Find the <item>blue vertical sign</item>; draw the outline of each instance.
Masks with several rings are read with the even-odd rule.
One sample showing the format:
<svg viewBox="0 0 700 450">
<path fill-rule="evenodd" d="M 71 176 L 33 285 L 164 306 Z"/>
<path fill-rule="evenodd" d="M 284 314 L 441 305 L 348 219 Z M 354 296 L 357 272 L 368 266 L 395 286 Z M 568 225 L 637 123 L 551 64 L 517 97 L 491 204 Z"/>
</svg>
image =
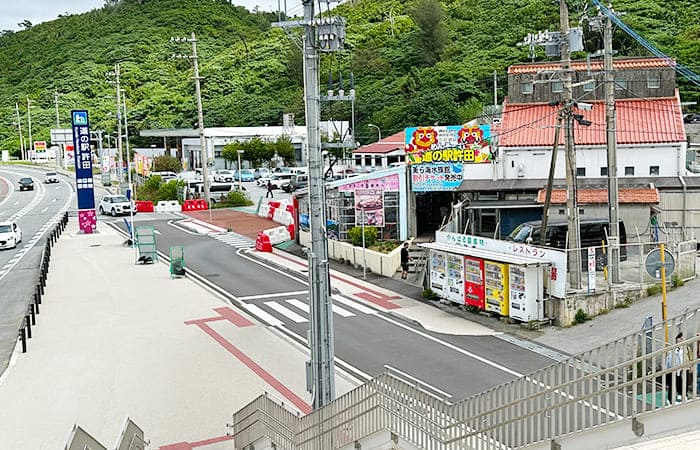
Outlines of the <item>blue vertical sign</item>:
<svg viewBox="0 0 700 450">
<path fill-rule="evenodd" d="M 93 176 L 92 163 L 92 152 L 90 144 L 90 132 L 89 127 L 88 112 L 84 110 L 71 110 L 74 151 L 77 194 L 77 202 L 78 210 L 93 209 L 94 211 L 95 205 Z"/>
</svg>

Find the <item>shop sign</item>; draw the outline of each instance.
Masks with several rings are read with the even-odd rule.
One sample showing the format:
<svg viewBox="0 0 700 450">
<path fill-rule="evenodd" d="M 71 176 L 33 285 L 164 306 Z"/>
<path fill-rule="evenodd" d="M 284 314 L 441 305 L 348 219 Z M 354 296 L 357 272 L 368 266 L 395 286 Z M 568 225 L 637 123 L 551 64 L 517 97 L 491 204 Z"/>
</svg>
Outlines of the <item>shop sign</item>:
<svg viewBox="0 0 700 450">
<path fill-rule="evenodd" d="M 551 287 L 550 291 L 553 296 L 559 298 L 565 298 L 566 294 L 566 282 L 567 264 L 566 253 L 563 251 L 543 248 L 507 241 L 448 232 L 436 231 L 435 236 L 435 242 L 455 245 L 491 251 L 515 256 L 528 257 L 534 259 L 539 259 L 547 263 L 551 264 L 550 275 Z"/>
<path fill-rule="evenodd" d="M 94 192 L 94 183 L 92 169 L 92 150 L 90 144 L 90 133 L 88 116 L 88 112 L 84 110 L 74 110 L 71 111 L 75 167 L 78 215 L 80 228 L 83 233 L 90 234 L 96 227 L 96 222 Z"/>
<path fill-rule="evenodd" d="M 444 191 L 453 191 L 460 187 L 463 177 L 463 168 L 462 164 L 455 164 L 437 163 L 435 164 L 422 164 L 410 165 L 411 169 L 412 191 L 417 192 Z"/>
<path fill-rule="evenodd" d="M 489 163 L 493 161 L 494 157 L 491 145 L 491 133 L 489 125 L 459 125 L 455 126 L 440 126 L 412 127 L 406 129 L 405 151 L 408 164 L 454 163 L 469 164 Z"/>
<path fill-rule="evenodd" d="M 40 153 L 42 153 L 46 151 L 47 146 L 45 141 L 35 141 L 34 144 L 34 148 L 35 152 Z"/>
<path fill-rule="evenodd" d="M 356 225 L 359 226 L 363 224 L 369 226 L 384 227 L 384 216 L 383 193 L 382 189 L 356 189 L 354 194 L 355 200 L 355 217 Z"/>
<path fill-rule="evenodd" d="M 393 174 L 387 176 L 366 180 L 359 181 L 339 186 L 338 189 L 341 192 L 353 192 L 357 189 L 379 189 L 384 191 L 393 192 L 399 191 L 399 174 Z"/>
</svg>

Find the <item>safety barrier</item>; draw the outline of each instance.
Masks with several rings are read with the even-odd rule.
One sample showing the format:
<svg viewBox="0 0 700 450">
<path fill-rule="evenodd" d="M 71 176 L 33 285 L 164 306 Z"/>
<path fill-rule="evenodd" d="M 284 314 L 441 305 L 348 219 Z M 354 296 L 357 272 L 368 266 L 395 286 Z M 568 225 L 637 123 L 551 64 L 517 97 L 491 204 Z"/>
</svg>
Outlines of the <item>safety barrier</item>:
<svg viewBox="0 0 700 450">
<path fill-rule="evenodd" d="M 185 212 L 186 211 L 195 211 L 206 210 L 208 209 L 208 205 L 204 199 L 194 199 L 192 200 L 185 200 L 182 205 L 181 211 Z"/>
<path fill-rule="evenodd" d="M 173 201 L 159 201 L 155 207 L 156 212 L 177 212 L 181 211 L 181 206 L 177 201 L 171 200 Z"/>
<path fill-rule="evenodd" d="M 27 353 L 27 340 L 32 338 L 32 326 L 36 326 L 36 316 L 40 314 L 40 307 L 45 290 L 52 246 L 55 244 L 68 223 L 68 213 L 66 212 L 61 219 L 53 228 L 47 236 L 41 259 L 39 279 L 24 317 L 20 324 L 18 335 L 23 353 Z"/>
<path fill-rule="evenodd" d="M 285 226 L 277 227 L 265 230 L 261 233 L 268 236 L 271 244 L 274 245 L 287 241 L 291 239 L 289 232 Z"/>
<path fill-rule="evenodd" d="M 152 201 L 136 201 L 135 203 L 135 207 L 137 212 L 154 212 L 154 206 Z"/>
<path fill-rule="evenodd" d="M 259 232 L 255 244 L 255 250 L 263 252 L 272 252 L 272 245 L 269 236 L 263 232 Z"/>
</svg>

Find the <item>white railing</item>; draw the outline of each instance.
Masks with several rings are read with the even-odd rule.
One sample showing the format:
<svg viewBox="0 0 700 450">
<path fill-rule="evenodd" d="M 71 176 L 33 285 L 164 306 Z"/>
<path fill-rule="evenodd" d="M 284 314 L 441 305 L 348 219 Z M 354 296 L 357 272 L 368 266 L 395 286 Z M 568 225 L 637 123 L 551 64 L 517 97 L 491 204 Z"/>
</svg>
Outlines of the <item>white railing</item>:
<svg viewBox="0 0 700 450">
<path fill-rule="evenodd" d="M 388 373 L 374 379 L 339 398 L 327 406 L 304 417 L 299 417 L 263 395 L 233 415 L 233 430 L 236 448 L 243 448 L 263 438 L 268 438 L 279 449 L 329 449 L 346 447 L 378 432 L 388 430 L 420 449 L 515 449 L 670 408 L 699 400 L 697 386 L 700 331 L 700 309 L 674 318 L 653 328 L 641 331 L 571 358 L 453 404 L 439 398 Z M 678 348 L 684 356 L 681 365 L 667 368 L 665 359 Z M 682 394 L 679 398 L 672 394 L 670 403 L 666 402 L 668 389 Z M 674 338 L 681 330 L 684 336 L 682 341 L 675 343 Z M 665 342 L 667 328 L 671 343 Z"/>
</svg>

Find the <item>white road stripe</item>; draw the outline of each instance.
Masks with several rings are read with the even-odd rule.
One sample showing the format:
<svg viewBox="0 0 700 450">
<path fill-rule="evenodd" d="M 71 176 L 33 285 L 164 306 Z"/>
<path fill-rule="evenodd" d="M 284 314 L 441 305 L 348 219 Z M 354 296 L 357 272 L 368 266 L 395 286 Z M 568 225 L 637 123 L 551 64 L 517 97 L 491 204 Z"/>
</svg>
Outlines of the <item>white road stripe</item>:
<svg viewBox="0 0 700 450">
<path fill-rule="evenodd" d="M 45 208 L 40 212 L 42 213 L 46 212 L 48 209 L 49 208 Z"/>
<path fill-rule="evenodd" d="M 346 298 L 341 295 L 331 295 L 333 300 L 346 306 L 356 310 L 364 314 L 377 314 L 378 311 L 374 310 L 363 305 L 359 303 Z"/>
<path fill-rule="evenodd" d="M 268 298 L 286 297 L 291 296 L 308 294 L 308 291 L 292 291 L 290 292 L 275 293 L 267 294 L 254 295 L 248 296 L 238 297 L 239 300 L 243 301 Z"/>
<path fill-rule="evenodd" d="M 355 316 L 355 314 L 338 306 L 334 304 L 333 303 L 332 308 L 333 312 L 341 316 L 342 317 L 351 317 Z"/>
<path fill-rule="evenodd" d="M 282 305 L 274 301 L 265 302 L 265 305 L 288 318 L 297 323 L 302 323 L 308 321 L 307 319 L 299 315 Z"/>
<path fill-rule="evenodd" d="M 13 203 L 13 206 L 15 206 L 19 204 L 19 201 L 15 201 L 17 202 Z"/>
<path fill-rule="evenodd" d="M 300 301 L 296 299 L 288 299 L 290 300 L 285 300 L 293 306 L 309 314 L 310 314 L 310 306 L 307 304 Z M 355 314 L 340 307 L 336 305 L 332 305 L 333 312 L 343 317 L 351 317 L 355 316 Z"/>
<path fill-rule="evenodd" d="M 241 306 L 246 309 L 252 314 L 260 320 L 266 323 L 270 326 L 278 326 L 283 325 L 283 322 L 277 319 L 260 308 L 256 305 L 243 303 Z"/>
</svg>

